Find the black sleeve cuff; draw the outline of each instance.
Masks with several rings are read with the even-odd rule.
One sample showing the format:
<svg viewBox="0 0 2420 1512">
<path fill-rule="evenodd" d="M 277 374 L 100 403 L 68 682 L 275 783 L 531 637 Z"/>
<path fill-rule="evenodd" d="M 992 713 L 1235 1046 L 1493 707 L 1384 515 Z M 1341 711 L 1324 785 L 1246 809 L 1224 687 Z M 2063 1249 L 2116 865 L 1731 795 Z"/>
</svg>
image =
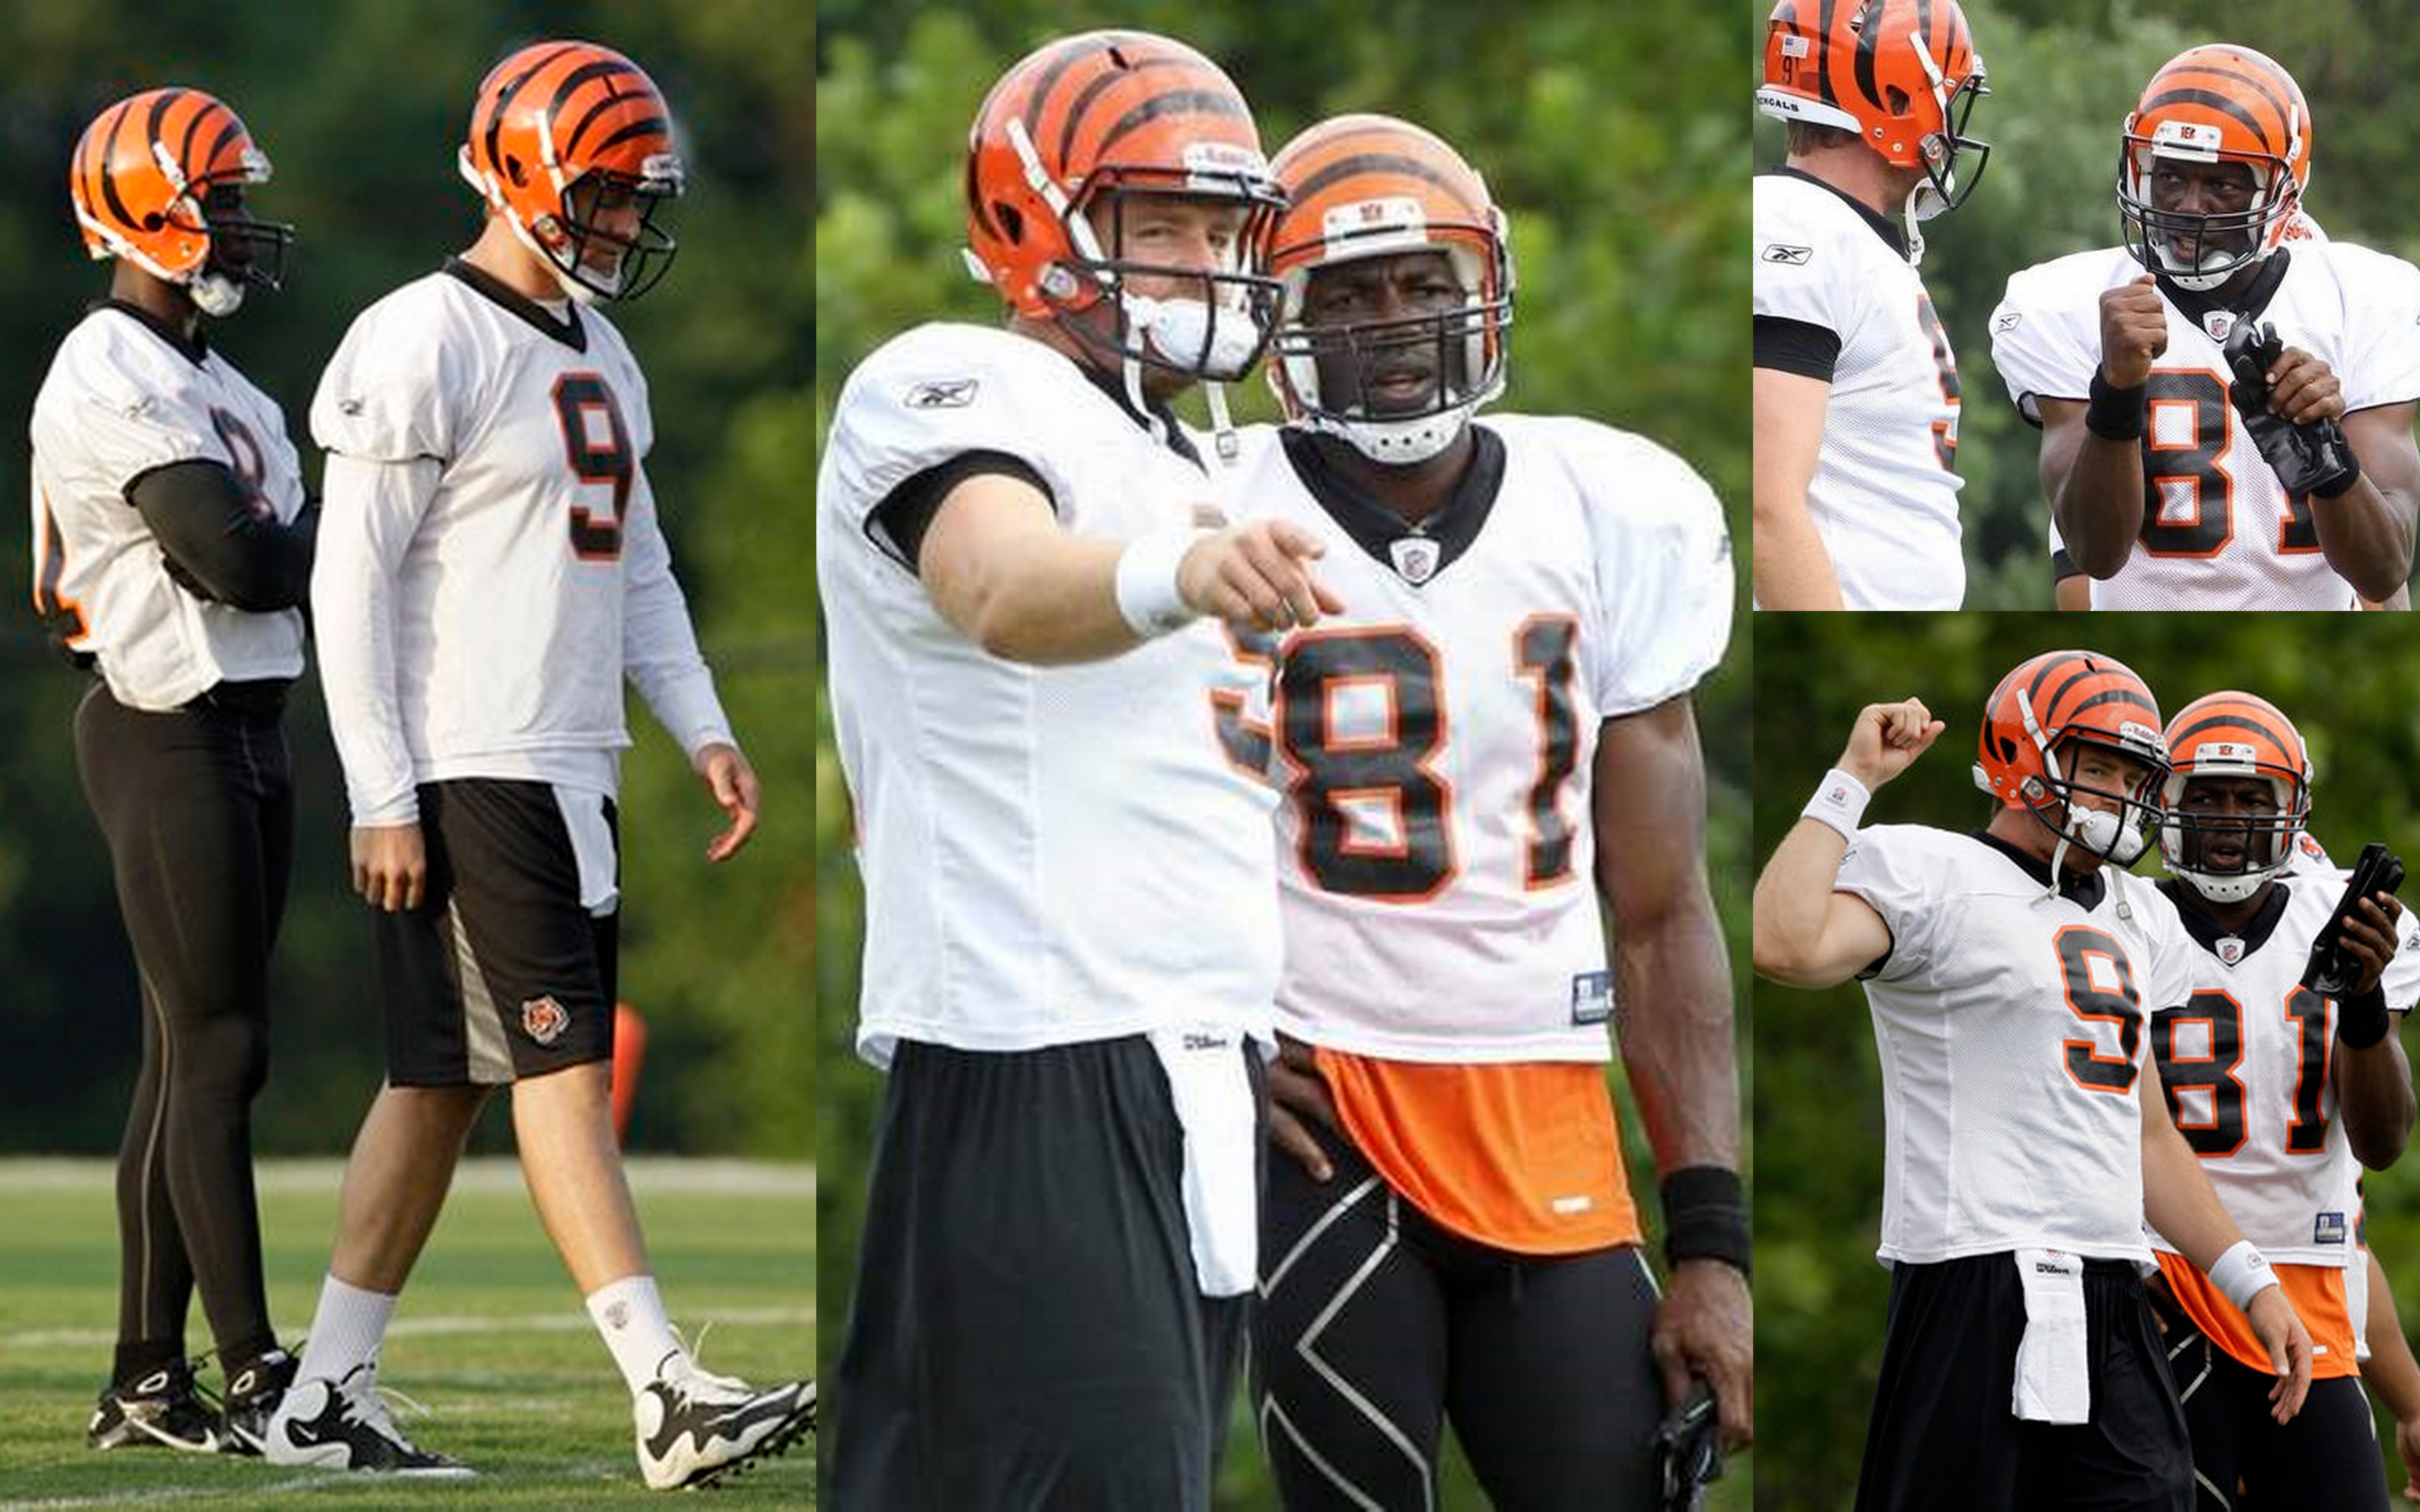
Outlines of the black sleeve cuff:
<svg viewBox="0 0 2420 1512">
<path fill-rule="evenodd" d="M 1838 333 L 1820 325 L 1779 316 L 1757 316 L 1753 323 L 1753 365 L 1816 378 L 1829 384 L 1834 378 L 1840 345 Z"/>
<path fill-rule="evenodd" d="M 1001 451 L 976 450 L 961 454 L 910 476 L 896 486 L 869 513 L 864 529 L 875 545 L 913 572 L 920 572 L 922 544 L 943 501 L 959 484 L 981 475 L 1007 476 L 1029 484 L 1057 504 L 1049 486 L 1031 465 L 1018 456 Z"/>
</svg>

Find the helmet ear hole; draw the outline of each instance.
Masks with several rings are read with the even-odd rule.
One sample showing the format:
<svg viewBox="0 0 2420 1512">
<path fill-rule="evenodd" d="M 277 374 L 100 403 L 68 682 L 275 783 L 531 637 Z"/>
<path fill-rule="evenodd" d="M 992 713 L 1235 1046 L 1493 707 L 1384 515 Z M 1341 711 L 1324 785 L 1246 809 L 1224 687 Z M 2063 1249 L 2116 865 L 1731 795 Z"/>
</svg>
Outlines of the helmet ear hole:
<svg viewBox="0 0 2420 1512">
<path fill-rule="evenodd" d="M 516 187 L 525 187 L 528 181 L 527 174 L 520 159 L 517 156 L 508 155 L 503 161 L 503 166 L 509 181 Z"/>
<path fill-rule="evenodd" d="M 1020 245 L 1024 242 L 1023 216 L 1014 206 L 1006 202 L 995 201 L 991 208 L 993 217 L 1001 227 L 1003 239 L 1013 245 Z"/>
</svg>

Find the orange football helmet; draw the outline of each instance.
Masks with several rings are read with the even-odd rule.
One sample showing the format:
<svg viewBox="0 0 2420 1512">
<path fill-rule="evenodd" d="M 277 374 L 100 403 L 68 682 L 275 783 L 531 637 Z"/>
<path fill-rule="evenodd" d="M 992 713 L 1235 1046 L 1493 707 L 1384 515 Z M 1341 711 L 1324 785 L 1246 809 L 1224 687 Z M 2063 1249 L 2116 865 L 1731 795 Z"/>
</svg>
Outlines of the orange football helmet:
<svg viewBox="0 0 2420 1512">
<path fill-rule="evenodd" d="M 2187 289 L 2208 290 L 2269 255 L 2289 236 L 2311 170 L 2311 126 L 2303 93 L 2284 68 L 2257 51 L 2229 44 L 2207 44 L 2183 52 L 2155 72 L 2124 125 L 2117 191 L 2128 248 L 2144 265 Z M 2255 189 L 2251 204 L 2243 210 L 2210 213 L 2158 209 L 2153 201 L 2153 163 L 2159 157 L 2202 163 L 2242 162 L 2251 169 Z M 2177 242 L 2189 237 L 2189 251 L 2180 251 Z"/>
<path fill-rule="evenodd" d="M 970 128 L 967 177 L 969 267 L 1023 317 L 1061 321 L 1098 362 L 1156 366 L 1219 382 L 1240 378 L 1258 358 L 1275 319 L 1276 285 L 1246 265 L 1280 202 L 1245 99 L 1216 64 L 1181 42 L 1136 31 L 1096 31 L 1052 41 L 1014 65 L 990 90 Z M 1130 260 L 1123 245 L 1123 202 L 1136 194 L 1179 195 L 1232 202 L 1248 212 L 1224 267 L 1156 267 Z M 1127 289 L 1125 280 L 1140 273 L 1199 290 L 1190 298 L 1153 299 Z M 1106 301 L 1117 312 L 1115 336 L 1104 339 L 1086 322 L 1064 319 Z M 1106 247 L 1089 213 L 1107 212 Z"/>
<path fill-rule="evenodd" d="M 2061 838 L 2106 860 L 2129 865 L 2144 852 L 2169 766 L 2157 704 L 2148 686 L 2127 667 L 2108 656 L 2086 651 L 2053 651 L 2031 658 L 2008 673 L 1988 699 L 1979 733 L 1975 781 L 2005 807 L 2025 809 Z M 2072 777 L 2076 746 L 2106 747 L 2145 764 L 2146 773 L 2129 791 L 2118 792 L 2080 784 Z M 2070 801 L 2079 792 L 2109 799 L 2118 811 L 2106 814 Z"/>
<path fill-rule="evenodd" d="M 160 279 L 186 286 L 199 309 L 216 317 L 234 312 L 249 285 L 278 288 L 293 234 L 291 226 L 256 220 L 242 208 L 243 188 L 270 181 L 271 165 L 232 109 L 201 90 L 171 86 L 141 92 L 104 110 L 84 131 L 70 158 L 70 199 L 87 251 L 95 260 L 121 256 Z"/>
<path fill-rule="evenodd" d="M 1435 455 L 1452 441 L 1478 407 L 1503 392 L 1507 364 L 1506 332 L 1512 320 L 1513 279 L 1504 221 L 1480 175 L 1444 141 L 1410 123 L 1378 115 L 1346 115 L 1312 126 L 1280 150 L 1271 169 L 1288 203 L 1271 224 L 1264 264 L 1282 290 L 1269 380 L 1288 418 L 1342 436 L 1374 461 L 1405 465 Z M 1421 314 L 1329 321 L 1307 310 L 1306 297 L 1321 270 L 1361 259 L 1430 252 L 1442 254 L 1460 293 Z M 1391 407 L 1373 392 L 1381 379 L 1399 371 L 1425 379 L 1426 393 Z"/>
<path fill-rule="evenodd" d="M 1991 147 L 1965 134 L 1975 104 L 1990 92 L 1984 65 L 1975 49 L 1966 21 L 1955 0 L 1778 0 L 1770 19 L 1758 106 L 1766 115 L 1850 131 L 1896 168 L 1921 167 L 1928 178 L 1911 197 L 1910 215 L 1918 221 L 1958 208 L 1980 178 Z"/>
<path fill-rule="evenodd" d="M 2174 767 L 2164 785 L 2161 841 L 2167 870 L 2190 882 L 2207 899 L 2221 903 L 2243 901 L 2292 862 L 2310 812 L 2310 764 L 2304 745 L 2293 723 L 2267 701 L 2247 693 L 2224 690 L 2188 703 L 2168 725 L 2164 737 Z M 2196 778 L 2266 779 L 2273 794 L 2274 812 L 2267 814 L 2201 813 L 2181 807 L 2189 784 Z M 2211 848 L 2231 841 L 2241 846 L 2242 857 L 2232 865 L 2212 865 Z"/>
<path fill-rule="evenodd" d="M 610 49 L 582 40 L 554 40 L 526 46 L 496 65 L 480 85 L 458 163 L 463 177 L 509 223 L 518 239 L 549 267 L 567 295 L 579 301 L 637 299 L 660 280 L 677 251 L 676 239 L 656 221 L 662 205 L 683 193 L 683 165 L 674 147 L 670 112 L 660 92 L 636 63 Z"/>
</svg>

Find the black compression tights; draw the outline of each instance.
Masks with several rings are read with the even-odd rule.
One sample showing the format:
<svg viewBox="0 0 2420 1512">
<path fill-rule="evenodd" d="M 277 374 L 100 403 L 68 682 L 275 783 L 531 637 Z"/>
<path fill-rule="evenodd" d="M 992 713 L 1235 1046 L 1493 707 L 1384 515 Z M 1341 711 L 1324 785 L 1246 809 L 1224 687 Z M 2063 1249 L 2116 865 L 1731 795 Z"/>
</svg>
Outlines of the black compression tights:
<svg viewBox="0 0 2420 1512">
<path fill-rule="evenodd" d="M 218 1349 L 232 1369 L 275 1345 L 267 1309 L 251 1157 L 250 1105 L 268 1072 L 268 965 L 287 887 L 292 835 L 292 800 L 287 753 L 276 714 L 209 708 L 157 715 L 126 709 L 97 686 L 76 715 L 76 750 L 84 787 L 111 855 L 118 901 L 142 984 L 143 1059 L 116 1165 L 122 1277 L 116 1378 L 123 1382 L 181 1354 L 188 1301 L 197 1288 Z"/>
</svg>

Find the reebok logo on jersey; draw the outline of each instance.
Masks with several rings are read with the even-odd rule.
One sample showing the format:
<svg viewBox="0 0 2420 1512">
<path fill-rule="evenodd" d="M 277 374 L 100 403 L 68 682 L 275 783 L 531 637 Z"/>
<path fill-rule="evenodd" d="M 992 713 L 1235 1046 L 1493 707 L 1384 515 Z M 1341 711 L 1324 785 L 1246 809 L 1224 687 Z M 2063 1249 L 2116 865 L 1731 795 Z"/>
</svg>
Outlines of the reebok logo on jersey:
<svg viewBox="0 0 2420 1512">
<path fill-rule="evenodd" d="M 551 995 L 524 1001 L 521 1007 L 521 1020 L 524 1032 L 540 1045 L 551 1045 L 559 1040 L 570 1024 L 570 1015 Z"/>
<path fill-rule="evenodd" d="M 1811 260 L 1812 247 L 1777 243 L 1771 243 L 1764 248 L 1761 259 L 1772 263 L 1792 265 L 1806 265 Z"/>
<path fill-rule="evenodd" d="M 979 378 L 923 382 L 910 390 L 904 402 L 907 408 L 920 409 L 964 408 L 971 403 L 979 387 Z"/>
<path fill-rule="evenodd" d="M 1991 327 L 1994 333 L 2004 333 L 2014 329 L 2020 324 L 2023 317 L 2021 312 L 2013 311 L 2006 311 L 1995 317 Z"/>
</svg>

